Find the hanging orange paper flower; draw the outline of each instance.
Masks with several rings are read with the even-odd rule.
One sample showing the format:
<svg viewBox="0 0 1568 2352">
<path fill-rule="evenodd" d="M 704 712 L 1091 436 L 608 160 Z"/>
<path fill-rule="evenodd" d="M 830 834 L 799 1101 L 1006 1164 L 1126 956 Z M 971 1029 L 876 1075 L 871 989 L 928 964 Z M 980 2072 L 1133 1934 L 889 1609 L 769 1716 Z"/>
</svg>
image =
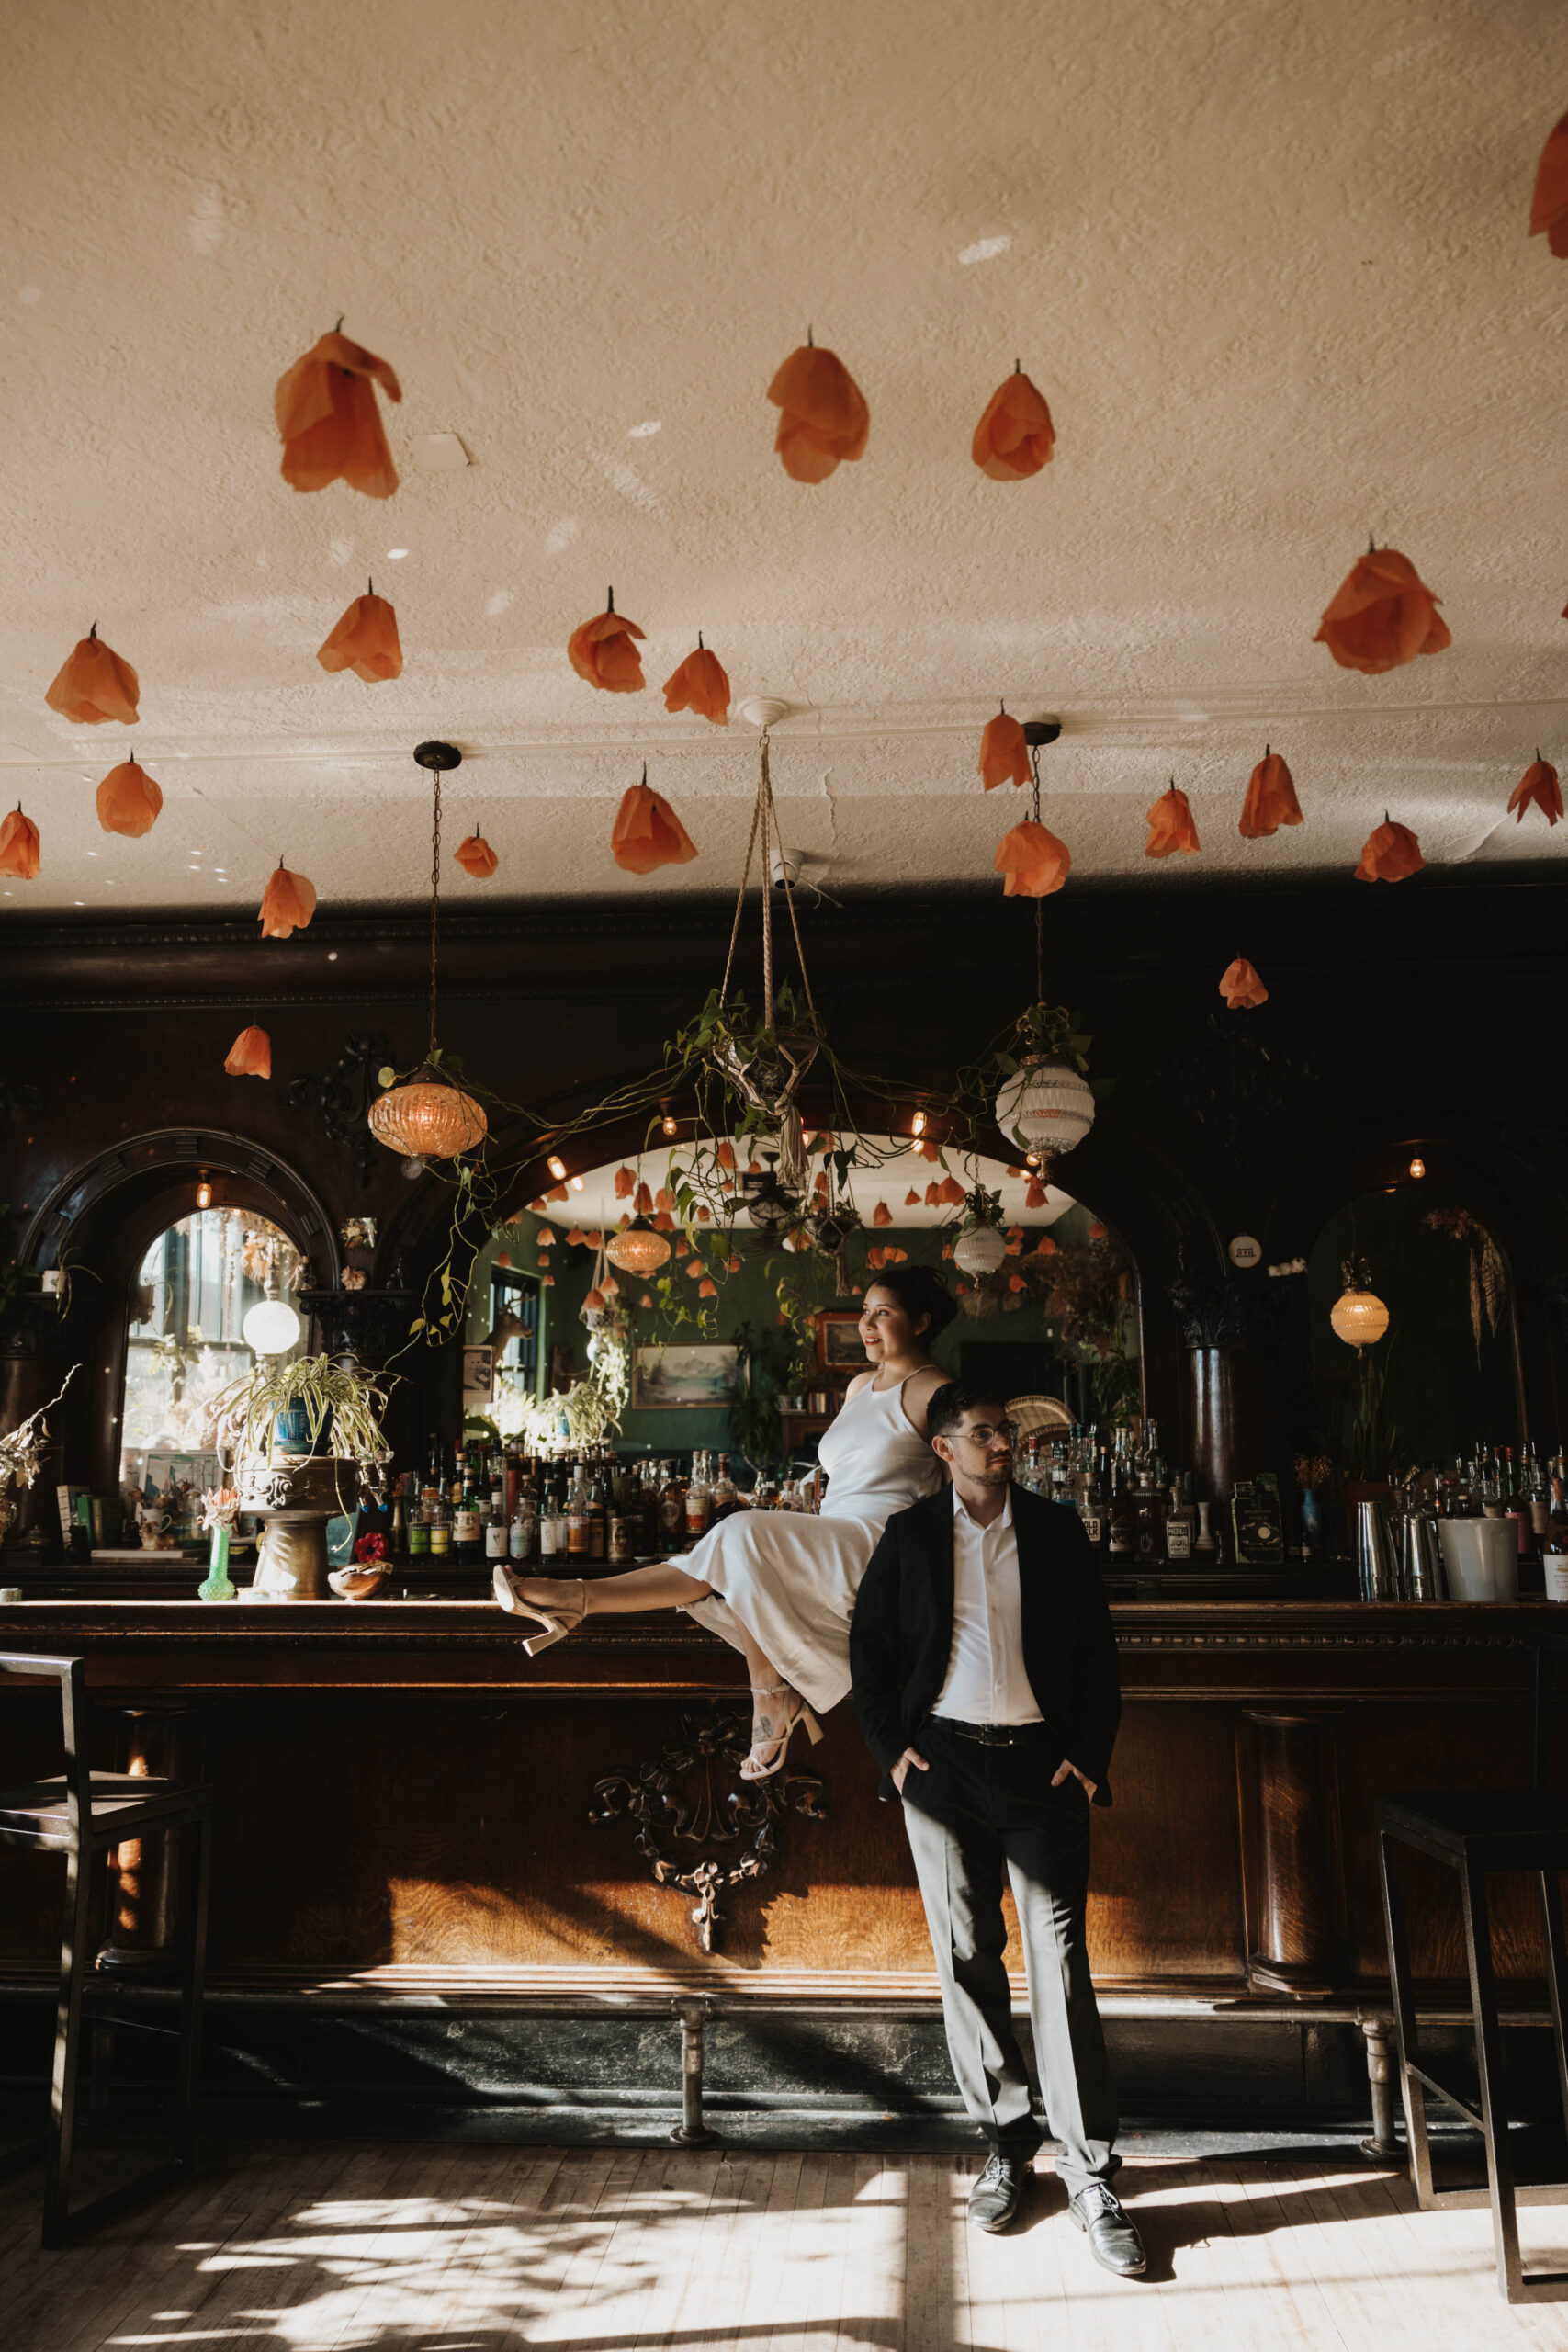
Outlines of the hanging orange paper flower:
<svg viewBox="0 0 1568 2352">
<path fill-rule="evenodd" d="M 252 1024 L 242 1031 L 230 1049 L 224 1063 L 225 1073 L 233 1076 L 247 1075 L 269 1080 L 273 1072 L 270 1036 L 263 1028 Z"/>
<path fill-rule="evenodd" d="M 1146 856 L 1163 858 L 1176 853 L 1195 854 L 1201 846 L 1187 796 L 1176 787 L 1173 778 L 1168 790 L 1146 813 L 1150 830 L 1145 851 Z"/>
<path fill-rule="evenodd" d="M 39 836 L 36 825 L 24 815 L 19 802 L 15 811 L 7 814 L 0 824 L 0 876 L 29 880 L 37 877 L 39 870 Z"/>
<path fill-rule="evenodd" d="M 1267 746 L 1264 758 L 1251 772 L 1239 826 L 1240 834 L 1247 839 L 1271 837 L 1280 825 L 1296 825 L 1303 821 L 1287 762 Z"/>
<path fill-rule="evenodd" d="M 697 1294 L 699 1297 L 710 1297 L 717 1295 L 717 1286 L 715 1281 L 710 1278 L 705 1278 L 700 1282 Z"/>
<path fill-rule="evenodd" d="M 815 483 L 828 479 L 842 460 L 859 460 L 868 442 L 869 413 L 863 396 L 836 355 L 807 343 L 784 362 L 769 387 L 767 398 L 783 411 L 774 445 L 787 473 L 797 481 Z"/>
<path fill-rule="evenodd" d="M 1391 822 L 1385 810 L 1385 821 L 1372 831 L 1364 846 L 1354 878 L 1369 882 L 1379 880 L 1396 882 L 1422 870 L 1426 862 L 1419 850 L 1417 836 L 1404 826 Z"/>
<path fill-rule="evenodd" d="M 633 1205 L 635 1215 L 649 1216 L 651 1212 L 654 1205 L 652 1194 L 646 1182 L 641 1182 L 637 1185 Z"/>
<path fill-rule="evenodd" d="M 693 1255 L 685 1269 L 687 1277 L 695 1281 L 703 1278 L 705 1272 L 705 1262 L 702 1258 Z"/>
<path fill-rule="evenodd" d="M 890 1227 L 893 1221 L 891 1212 L 885 1201 L 878 1200 L 874 1208 L 872 1221 L 873 1225 L 878 1227 Z"/>
<path fill-rule="evenodd" d="M 1043 1207 L 1046 1204 L 1046 1190 L 1037 1175 L 1031 1178 L 1026 1193 L 1025 1206 L 1032 1209 Z"/>
<path fill-rule="evenodd" d="M 476 828 L 475 832 L 462 842 L 454 854 L 454 858 L 473 878 L 487 879 L 494 874 L 499 865 L 498 855 Z"/>
<path fill-rule="evenodd" d="M 920 1196 L 917 1191 L 911 1189 L 906 1193 L 905 1206 L 920 1206 Z"/>
<path fill-rule="evenodd" d="M 1540 808 L 1552 828 L 1563 814 L 1563 803 L 1556 770 L 1542 759 L 1538 750 L 1536 757 L 1514 790 L 1507 804 L 1507 812 L 1516 814 L 1516 822 L 1521 822 L 1526 808 L 1531 806 Z"/>
<path fill-rule="evenodd" d="M 557 1239 L 557 1233 L 554 1225 L 545 1224 L 536 1237 L 536 1245 L 540 1248 L 549 1248 L 555 1246 Z"/>
<path fill-rule="evenodd" d="M 297 492 L 317 492 L 339 478 L 369 497 L 385 498 L 397 490 L 399 479 L 389 452 L 374 388 L 378 383 L 392 401 L 401 401 L 400 386 L 389 365 L 337 331 L 326 334 L 278 380 L 275 396 L 276 416 L 284 448 L 281 469 L 284 478 Z"/>
<path fill-rule="evenodd" d="M 942 1204 L 959 1206 L 964 1205 L 966 1196 L 964 1187 L 955 1177 L 947 1176 L 939 1187 L 939 1199 Z"/>
<path fill-rule="evenodd" d="M 1340 665 L 1370 674 L 1381 674 L 1420 655 L 1437 653 L 1451 645 L 1450 633 L 1438 613 L 1438 600 L 1423 584 L 1408 559 L 1393 549 L 1372 548 L 1357 562 L 1325 611 L 1314 641 L 1324 642 Z"/>
<path fill-rule="evenodd" d="M 584 1298 L 583 1305 L 585 1310 L 604 1310 L 607 1304 L 604 1291 L 597 1284 L 589 1289 Z"/>
<path fill-rule="evenodd" d="M 131 724 L 138 720 L 139 684 L 136 672 L 97 638 L 96 622 L 87 638 L 78 642 L 44 695 L 48 706 L 73 722 L 96 724 L 110 721 Z"/>
<path fill-rule="evenodd" d="M 161 811 L 164 798 L 159 786 L 136 762 L 133 754 L 128 761 L 111 769 L 96 788 L 96 806 L 100 827 L 107 832 L 135 838 L 148 834 Z"/>
<path fill-rule="evenodd" d="M 545 1197 L 548 1201 L 553 1201 L 564 1204 L 570 1198 L 565 1182 L 558 1182 L 550 1187 Z"/>
<path fill-rule="evenodd" d="M 1568 113 L 1554 127 L 1541 153 L 1532 198 L 1529 234 L 1546 233 L 1551 253 L 1558 258 L 1568 258 Z"/>
<path fill-rule="evenodd" d="M 281 860 L 266 884 L 259 913 L 263 938 L 288 939 L 296 929 L 307 928 L 315 910 L 317 895 L 313 885 L 307 879 L 288 870 Z"/>
<path fill-rule="evenodd" d="M 995 861 L 995 870 L 1007 876 L 1004 896 L 1044 897 L 1062 888 L 1072 861 L 1066 844 L 1032 819 L 1013 828 L 999 843 Z"/>
<path fill-rule="evenodd" d="M 630 1199 L 635 1193 L 637 1182 L 636 1171 L 629 1166 L 622 1165 L 615 1172 L 614 1182 L 615 1195 L 618 1199 Z"/>
<path fill-rule="evenodd" d="M 714 653 L 705 648 L 700 631 L 697 650 L 681 663 L 662 688 L 668 712 L 674 713 L 688 709 L 717 725 L 727 725 L 731 691 L 728 677 Z"/>
<path fill-rule="evenodd" d="M 696 1216 L 699 1222 L 711 1222 L 712 1212 L 706 1204 L 699 1204 L 696 1210 Z"/>
<path fill-rule="evenodd" d="M 578 675 L 598 689 L 621 693 L 643 690 L 646 684 L 634 639 L 642 640 L 646 635 L 637 626 L 615 612 L 613 589 L 608 591 L 606 610 L 581 625 L 571 635 L 568 647 L 569 658 Z"/>
<path fill-rule="evenodd" d="M 1102 1221 L 1095 1220 L 1089 1227 L 1089 1238 L 1092 1241 L 1099 1241 L 1107 1238 L 1108 1228 Z"/>
<path fill-rule="evenodd" d="M 736 1170 L 736 1157 L 732 1144 L 727 1139 L 723 1139 L 716 1146 L 715 1155 L 716 1164 L 721 1170 L 732 1172 Z"/>
<path fill-rule="evenodd" d="M 994 393 L 976 429 L 972 445 L 973 461 L 991 479 L 1000 481 L 1022 480 L 1038 473 L 1054 456 L 1055 434 L 1049 408 L 1043 395 L 1020 367 Z"/>
<path fill-rule="evenodd" d="M 397 679 L 401 674 L 403 664 L 394 607 L 389 601 L 375 594 L 371 583 L 367 594 L 353 600 L 317 652 L 321 668 L 331 673 L 350 669 L 366 684 Z"/>
<path fill-rule="evenodd" d="M 691 1246 L 689 1238 L 682 1232 L 678 1238 L 675 1247 L 675 1254 L 677 1258 L 683 1258 L 689 1256 Z"/>
<path fill-rule="evenodd" d="M 942 1193 L 940 1182 L 934 1180 L 927 1184 L 925 1194 L 925 1205 L 929 1207 L 939 1206 L 942 1203 Z"/>
<path fill-rule="evenodd" d="M 1248 959 L 1236 957 L 1226 968 L 1219 983 L 1219 991 L 1224 996 L 1228 1009 L 1235 1010 L 1253 1008 L 1268 1001 L 1269 991 Z"/>
<path fill-rule="evenodd" d="M 613 828 L 612 851 L 615 862 L 626 871 L 644 876 L 665 865 L 688 863 L 698 854 L 665 797 L 647 787 L 645 765 L 640 785 L 629 788 L 623 798 Z"/>
<path fill-rule="evenodd" d="M 655 1206 L 660 1210 L 671 1210 L 674 1205 L 674 1198 L 672 1191 L 667 1185 L 660 1187 L 655 1198 Z"/>
<path fill-rule="evenodd" d="M 1034 1252 L 1035 1256 L 1048 1256 L 1057 1254 L 1057 1243 L 1048 1236 L 1040 1240 Z M 1092 1227 L 1090 1238 L 1094 1238 Z"/>
<path fill-rule="evenodd" d="M 1021 724 L 1003 710 L 987 723 L 983 732 L 977 770 L 987 791 L 1008 781 L 1023 786 L 1030 780 L 1029 752 Z"/>
</svg>

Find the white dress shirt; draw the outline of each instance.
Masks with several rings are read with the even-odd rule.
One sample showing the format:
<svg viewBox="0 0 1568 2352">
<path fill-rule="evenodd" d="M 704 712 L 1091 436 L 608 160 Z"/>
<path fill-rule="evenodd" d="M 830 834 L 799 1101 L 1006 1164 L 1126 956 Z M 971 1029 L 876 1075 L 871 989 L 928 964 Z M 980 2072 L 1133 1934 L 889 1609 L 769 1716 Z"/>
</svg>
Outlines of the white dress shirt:
<svg viewBox="0 0 1568 2352">
<path fill-rule="evenodd" d="M 1020 1565 L 1010 1497 L 1000 1515 L 983 1528 L 973 1519 L 953 1488 L 953 1635 L 946 1677 L 932 1711 L 937 1715 L 974 1724 L 1019 1724 L 1041 1722 L 1042 1716 L 1023 1664 Z"/>
</svg>

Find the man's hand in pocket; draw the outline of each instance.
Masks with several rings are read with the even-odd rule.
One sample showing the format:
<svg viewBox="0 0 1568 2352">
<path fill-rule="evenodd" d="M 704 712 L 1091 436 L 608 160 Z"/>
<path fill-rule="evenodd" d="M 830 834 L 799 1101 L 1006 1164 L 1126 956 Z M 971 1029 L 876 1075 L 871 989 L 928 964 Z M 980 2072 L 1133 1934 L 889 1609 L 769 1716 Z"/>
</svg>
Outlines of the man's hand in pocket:
<svg viewBox="0 0 1568 2352">
<path fill-rule="evenodd" d="M 930 1770 L 929 1762 L 914 1747 L 908 1747 L 892 1769 L 891 1776 L 897 1792 L 902 1796 L 906 1778 L 911 1767 L 924 1772 Z"/>
</svg>

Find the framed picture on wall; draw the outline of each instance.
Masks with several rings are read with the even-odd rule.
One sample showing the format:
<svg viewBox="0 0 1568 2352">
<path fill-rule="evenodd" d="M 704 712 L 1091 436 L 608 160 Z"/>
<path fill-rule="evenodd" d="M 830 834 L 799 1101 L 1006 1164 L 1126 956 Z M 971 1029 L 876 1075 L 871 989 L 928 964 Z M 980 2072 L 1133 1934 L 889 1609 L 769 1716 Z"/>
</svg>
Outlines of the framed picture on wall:
<svg viewBox="0 0 1568 2352">
<path fill-rule="evenodd" d="M 817 1325 L 818 1363 L 825 1370 L 839 1372 L 860 1372 L 868 1369 L 868 1359 L 859 1335 L 859 1311 L 832 1310 L 819 1313 Z"/>
<path fill-rule="evenodd" d="M 637 1343 L 635 1348 L 630 1404 L 635 1410 L 703 1409 L 728 1408 L 744 1395 L 744 1379 L 739 1351 L 734 1345 L 716 1343 Z"/>
</svg>

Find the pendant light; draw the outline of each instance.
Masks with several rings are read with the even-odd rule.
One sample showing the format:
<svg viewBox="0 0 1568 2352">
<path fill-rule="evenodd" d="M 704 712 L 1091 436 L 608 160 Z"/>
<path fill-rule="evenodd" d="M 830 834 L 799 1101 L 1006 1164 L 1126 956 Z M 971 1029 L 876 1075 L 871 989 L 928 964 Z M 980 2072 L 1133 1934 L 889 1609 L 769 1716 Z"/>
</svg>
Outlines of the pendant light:
<svg viewBox="0 0 1568 2352">
<path fill-rule="evenodd" d="M 460 765 L 461 752 L 450 743 L 432 741 L 417 745 L 413 756 L 433 776 L 433 806 L 429 1042 L 426 1062 L 404 1080 L 387 1089 L 368 1109 L 368 1125 L 379 1141 L 412 1160 L 445 1159 L 476 1148 L 489 1130 L 483 1108 L 443 1073 L 435 1059 L 441 803 L 441 775 Z"/>
<path fill-rule="evenodd" d="M 618 1270 L 639 1276 L 649 1276 L 665 1264 L 671 1255 L 671 1244 L 646 1216 L 638 1215 L 606 1244 L 604 1255 Z"/>
<path fill-rule="evenodd" d="M 1347 1259 L 1342 1265 L 1344 1290 L 1330 1311 L 1330 1326 L 1341 1340 L 1359 1352 L 1367 1346 L 1375 1344 L 1389 1329 L 1390 1313 L 1386 1304 L 1367 1287 L 1366 1269 L 1355 1259 Z"/>
<path fill-rule="evenodd" d="M 264 1299 L 250 1308 L 243 1320 L 242 1337 L 256 1356 L 269 1358 L 284 1355 L 299 1340 L 301 1326 L 297 1311 L 279 1296 L 276 1270 L 269 1270 Z"/>
<path fill-rule="evenodd" d="M 995 1120 L 1007 1139 L 1044 1161 L 1070 1151 L 1088 1135 L 1095 1118 L 1095 1096 L 1086 1080 L 1069 1059 L 1060 1053 L 1034 1051 L 1021 1056 L 1019 1067 L 1001 1087 L 995 1103 Z M 1058 719 L 1037 719 L 1024 723 L 1023 735 L 1030 751 L 1034 821 L 1040 820 L 1039 752 L 1061 734 Z M 1035 898 L 1036 1011 L 1044 1010 L 1043 901 Z"/>
</svg>

